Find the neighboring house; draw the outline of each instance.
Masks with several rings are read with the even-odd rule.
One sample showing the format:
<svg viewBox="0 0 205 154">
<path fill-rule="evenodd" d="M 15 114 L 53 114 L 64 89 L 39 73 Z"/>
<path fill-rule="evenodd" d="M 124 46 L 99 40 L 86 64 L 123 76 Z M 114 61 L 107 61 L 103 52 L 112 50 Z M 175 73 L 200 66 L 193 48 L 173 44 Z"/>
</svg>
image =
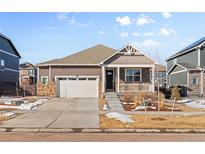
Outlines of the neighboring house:
<svg viewBox="0 0 205 154">
<path fill-rule="evenodd" d="M 166 67 L 162 65 L 158 64 L 155 66 L 155 82 L 156 86 L 159 80 L 159 86 L 162 87 L 166 87 Z"/>
<path fill-rule="evenodd" d="M 35 85 L 37 81 L 37 71 L 36 67 L 33 64 L 26 62 L 19 65 L 19 80 L 20 86 L 22 86 Z"/>
<path fill-rule="evenodd" d="M 115 91 L 119 93 L 128 92 L 154 92 L 155 73 L 155 64 L 157 64 L 154 60 L 132 45 L 127 43 L 127 45 L 118 50 L 113 49 L 109 47 L 102 45 L 97 45 L 66 57 L 60 59 L 56 59 L 38 64 L 37 66 L 38 72 L 38 79 L 44 86 L 50 82 L 56 83 L 56 93 L 58 97 L 100 97 L 104 96 L 105 92 Z"/>
<path fill-rule="evenodd" d="M 1 34 L 0 35 L 0 88 L 0 95 L 3 95 L 3 92 L 7 90 L 9 87 L 10 86 L 16 86 L 16 82 L 17 84 L 19 81 L 19 60 L 21 57 L 20 55 L 13 44 L 10 39 L 5 36 Z"/>
<path fill-rule="evenodd" d="M 184 87 L 186 90 L 187 95 L 199 95 L 203 96 L 205 93 L 205 77 L 204 73 L 205 65 L 205 37 L 195 42 L 177 53 L 167 59 L 167 84 L 168 86 L 172 86 L 176 85 Z"/>
</svg>

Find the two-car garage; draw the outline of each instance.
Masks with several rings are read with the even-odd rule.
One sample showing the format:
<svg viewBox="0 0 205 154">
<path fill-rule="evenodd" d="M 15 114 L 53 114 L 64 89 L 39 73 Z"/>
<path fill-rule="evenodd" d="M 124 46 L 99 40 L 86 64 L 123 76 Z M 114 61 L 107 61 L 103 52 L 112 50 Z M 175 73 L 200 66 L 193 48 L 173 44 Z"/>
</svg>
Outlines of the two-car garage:
<svg viewBox="0 0 205 154">
<path fill-rule="evenodd" d="M 58 97 L 93 97 L 97 98 L 98 97 L 99 77 L 95 76 L 57 76 L 56 79 L 56 92 Z"/>
</svg>

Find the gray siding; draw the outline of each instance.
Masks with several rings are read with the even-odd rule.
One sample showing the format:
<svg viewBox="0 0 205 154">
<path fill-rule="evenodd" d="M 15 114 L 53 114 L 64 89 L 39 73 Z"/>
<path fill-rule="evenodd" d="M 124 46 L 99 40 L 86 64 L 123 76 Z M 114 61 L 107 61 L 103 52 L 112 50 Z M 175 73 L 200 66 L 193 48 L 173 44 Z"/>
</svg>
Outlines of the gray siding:
<svg viewBox="0 0 205 154">
<path fill-rule="evenodd" d="M 199 51 L 195 50 L 191 52 L 177 58 L 177 61 L 181 63 L 187 63 L 191 64 L 195 66 L 198 66 L 198 52 Z"/>
<path fill-rule="evenodd" d="M 171 72 L 175 72 L 184 70 L 185 69 L 177 65 Z"/>
<path fill-rule="evenodd" d="M 201 52 L 200 55 L 200 66 L 205 66 L 205 48 L 200 51 Z"/>
<path fill-rule="evenodd" d="M 19 58 L 13 56 L 3 53 L 0 51 L 0 59 L 6 60 L 5 61 L 5 67 L 10 69 L 19 70 Z"/>
<path fill-rule="evenodd" d="M 0 59 L 3 59 L 5 62 L 5 70 L 2 71 L 0 69 L 0 82 L 7 82 L 14 83 L 19 81 L 19 58 L 14 56 L 9 55 L 0 51 Z M 1 50 L 8 53 L 15 55 L 17 55 L 14 48 L 13 47 L 10 42 L 10 41 L 6 39 L 1 36 L 0 37 L 0 50 Z M 6 70 L 7 69 L 12 69 L 10 70 Z M 13 70 L 15 71 L 12 71 Z"/>
<path fill-rule="evenodd" d="M 174 65 L 173 61 L 175 60 L 171 60 L 167 62 L 167 71 L 171 70 L 169 69 Z"/>
<path fill-rule="evenodd" d="M 181 56 L 171 60 L 167 62 L 167 70 L 169 70 L 174 64 L 174 60 L 177 59 L 176 62 L 181 63 L 188 63 L 195 66 L 198 66 L 198 51 L 196 50 L 193 51 L 188 53 L 184 55 L 181 55 Z"/>
<path fill-rule="evenodd" d="M 167 77 L 169 77 L 169 84 L 170 86 L 175 85 L 187 86 L 187 72 L 180 72 L 182 73 L 171 74 Z"/>
<path fill-rule="evenodd" d="M 9 41 L 1 36 L 0 37 L 0 50 L 6 51 L 6 52 L 16 55 L 16 53 L 14 49 L 11 45 Z"/>
</svg>

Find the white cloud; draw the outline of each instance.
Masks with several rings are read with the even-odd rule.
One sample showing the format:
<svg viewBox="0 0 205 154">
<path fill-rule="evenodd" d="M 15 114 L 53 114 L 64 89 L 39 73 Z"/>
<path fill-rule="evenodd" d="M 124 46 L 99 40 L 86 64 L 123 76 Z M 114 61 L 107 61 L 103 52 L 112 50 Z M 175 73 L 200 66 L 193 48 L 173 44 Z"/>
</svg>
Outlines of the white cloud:
<svg viewBox="0 0 205 154">
<path fill-rule="evenodd" d="M 119 36 L 125 38 L 123 37 L 128 37 L 129 35 L 129 33 L 127 32 L 121 32 L 119 35 Z"/>
<path fill-rule="evenodd" d="M 131 34 L 134 36 L 140 36 L 140 33 L 134 32 Z"/>
<path fill-rule="evenodd" d="M 147 32 L 142 35 L 147 36 L 154 36 L 156 34 L 152 32 Z"/>
<path fill-rule="evenodd" d="M 131 24 L 132 23 L 129 17 L 127 16 L 123 16 L 125 17 L 118 17 L 116 18 L 116 22 L 120 23 L 121 26 L 126 26 Z"/>
<path fill-rule="evenodd" d="M 155 23 L 155 21 L 151 18 L 148 16 L 146 16 L 142 14 L 137 20 L 136 23 L 138 25 L 142 25 L 151 23 Z"/>
<path fill-rule="evenodd" d="M 158 47 L 162 45 L 158 42 L 153 40 L 146 40 L 141 43 L 143 45 L 141 46 L 148 47 L 158 46 Z"/>
<path fill-rule="evenodd" d="M 59 21 L 64 21 L 70 25 L 74 26 L 83 27 L 88 25 L 92 23 L 92 19 L 88 19 L 87 22 L 84 22 L 78 21 L 75 17 L 76 12 L 75 14 L 67 13 L 57 13 L 56 15 L 56 19 Z"/>
<path fill-rule="evenodd" d="M 159 34 L 163 36 L 168 36 L 172 34 L 177 34 L 176 30 L 168 28 L 161 28 Z"/>
<path fill-rule="evenodd" d="M 69 13 L 57 13 L 56 18 L 59 20 L 66 20 L 70 17 L 69 16 L 68 17 Z"/>
<path fill-rule="evenodd" d="M 171 18 L 172 16 L 172 14 L 168 12 L 163 12 L 162 15 L 165 19 Z"/>
<path fill-rule="evenodd" d="M 97 32 L 101 35 L 104 34 L 104 31 L 100 30 Z"/>
</svg>

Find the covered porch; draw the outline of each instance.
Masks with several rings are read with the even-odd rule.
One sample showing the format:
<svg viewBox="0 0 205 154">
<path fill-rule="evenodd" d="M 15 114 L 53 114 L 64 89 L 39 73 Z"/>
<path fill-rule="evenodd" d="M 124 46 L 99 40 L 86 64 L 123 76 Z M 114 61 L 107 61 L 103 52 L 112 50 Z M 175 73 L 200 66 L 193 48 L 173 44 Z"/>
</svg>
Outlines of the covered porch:
<svg viewBox="0 0 205 154">
<path fill-rule="evenodd" d="M 154 66 L 156 65 L 148 64 L 136 64 L 138 65 L 133 64 L 127 65 L 122 65 L 124 64 L 118 65 L 111 64 L 109 65 L 103 65 L 102 68 L 102 91 L 103 95 L 106 92 L 114 91 L 118 93 L 133 92 L 154 92 L 155 84 L 154 85 L 155 79 L 155 75 Z"/>
</svg>

